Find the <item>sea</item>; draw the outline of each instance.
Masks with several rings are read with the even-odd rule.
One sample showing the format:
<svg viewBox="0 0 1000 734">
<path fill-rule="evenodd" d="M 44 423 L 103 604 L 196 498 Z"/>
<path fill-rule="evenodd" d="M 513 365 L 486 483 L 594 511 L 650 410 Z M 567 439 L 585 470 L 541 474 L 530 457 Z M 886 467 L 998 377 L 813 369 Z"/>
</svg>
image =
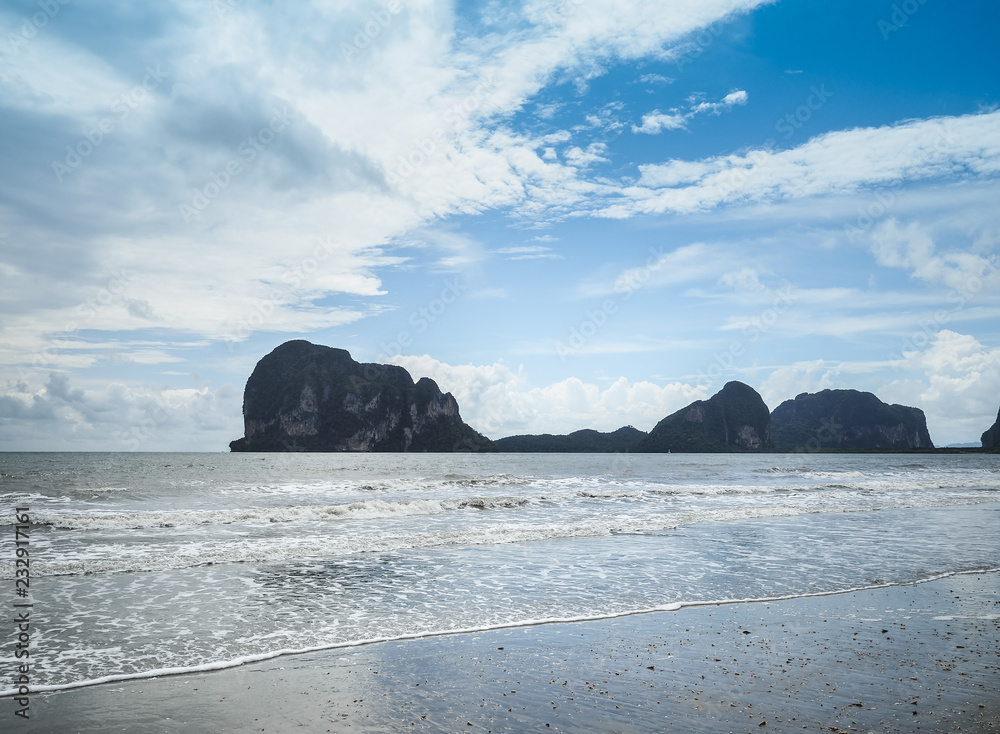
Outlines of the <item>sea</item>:
<svg viewBox="0 0 1000 734">
<path fill-rule="evenodd" d="M 18 664 L 28 661 L 31 692 L 229 667 L 284 655 L 387 641 L 562 621 L 598 619 L 711 603 L 782 599 L 920 582 L 955 574 L 1000 569 L 1000 455 L 660 454 L 440 454 L 0 453 L 0 596 L 9 644 L 0 655 L 0 692 L 14 694 Z M 16 619 L 29 616 L 28 631 L 17 631 Z"/>
</svg>

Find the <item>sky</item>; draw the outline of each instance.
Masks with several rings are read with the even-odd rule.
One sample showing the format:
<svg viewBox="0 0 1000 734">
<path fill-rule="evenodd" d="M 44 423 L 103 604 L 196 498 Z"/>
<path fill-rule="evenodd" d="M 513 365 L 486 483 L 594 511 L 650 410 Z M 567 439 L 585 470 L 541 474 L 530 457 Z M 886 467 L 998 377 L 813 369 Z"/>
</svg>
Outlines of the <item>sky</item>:
<svg viewBox="0 0 1000 734">
<path fill-rule="evenodd" d="M 242 433 L 242 388 L 259 358 L 293 338 L 346 349 L 359 361 L 393 362 L 455 394 L 465 421 L 487 436 L 652 426 L 663 417 L 737 379 L 755 388 L 771 409 L 803 392 L 849 387 L 924 410 L 934 444 L 975 443 L 995 419 L 1000 402 L 1000 7 L 994 0 L 479 0 L 184 0 L 146 4 L 119 0 L 2 0 L 0 21 L 0 450 L 222 451 Z"/>
</svg>

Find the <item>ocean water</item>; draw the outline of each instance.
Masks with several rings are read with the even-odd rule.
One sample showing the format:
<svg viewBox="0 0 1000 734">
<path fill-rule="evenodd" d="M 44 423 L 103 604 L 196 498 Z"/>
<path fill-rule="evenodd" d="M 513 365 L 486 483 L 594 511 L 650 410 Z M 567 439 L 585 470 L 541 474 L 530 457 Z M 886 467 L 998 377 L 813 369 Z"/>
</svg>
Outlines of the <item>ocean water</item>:
<svg viewBox="0 0 1000 734">
<path fill-rule="evenodd" d="M 602 618 L 693 604 L 827 594 L 862 588 L 917 582 L 955 573 L 1000 568 L 1000 455 L 512 455 L 290 454 L 49 454 L 0 454 L 0 599 L 12 620 L 16 603 L 30 603 L 30 690 L 41 691 L 183 671 L 221 668 L 299 651 L 559 620 Z M 15 596 L 15 508 L 29 508 L 30 586 L 26 597 Z M 0 691 L 11 693 L 13 676 L 5 676 Z"/>
</svg>

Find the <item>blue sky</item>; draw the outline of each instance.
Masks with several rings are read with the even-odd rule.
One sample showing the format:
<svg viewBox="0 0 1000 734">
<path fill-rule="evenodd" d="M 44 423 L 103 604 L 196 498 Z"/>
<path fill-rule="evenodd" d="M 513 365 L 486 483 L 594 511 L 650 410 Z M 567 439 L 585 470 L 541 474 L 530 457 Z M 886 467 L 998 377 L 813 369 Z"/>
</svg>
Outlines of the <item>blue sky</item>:
<svg viewBox="0 0 1000 734">
<path fill-rule="evenodd" d="M 242 432 L 242 389 L 258 358 L 291 337 L 346 348 L 360 361 L 393 361 L 456 395 L 465 419 L 488 436 L 634 425 L 647 431 L 662 417 L 738 378 L 757 389 L 771 408 L 801 392 L 851 387 L 924 410 L 935 443 L 976 442 L 1000 406 L 1000 45 L 1000 9 L 995 2 L 726 0 L 466 2 L 255 2 L 250 0 L 156 3 L 6 0 L 0 17 L 0 450 L 221 450 Z"/>
</svg>

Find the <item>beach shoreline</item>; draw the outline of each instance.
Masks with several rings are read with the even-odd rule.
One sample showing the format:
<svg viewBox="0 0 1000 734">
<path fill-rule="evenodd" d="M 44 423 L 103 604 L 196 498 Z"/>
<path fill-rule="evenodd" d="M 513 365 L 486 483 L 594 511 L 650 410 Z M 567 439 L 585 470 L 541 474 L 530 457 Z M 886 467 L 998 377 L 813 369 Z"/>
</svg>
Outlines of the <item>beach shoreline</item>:
<svg viewBox="0 0 1000 734">
<path fill-rule="evenodd" d="M 918 584 L 781 600 L 694 606 L 595 621 L 557 623 L 371 644 L 282 657 L 225 670 L 105 684 L 31 696 L 30 719 L 15 717 L 13 699 L 2 699 L 11 731 L 37 732 L 58 731 L 382 731 L 699 731 L 988 731 L 1000 727 L 1000 573 L 954 575 Z"/>
</svg>

